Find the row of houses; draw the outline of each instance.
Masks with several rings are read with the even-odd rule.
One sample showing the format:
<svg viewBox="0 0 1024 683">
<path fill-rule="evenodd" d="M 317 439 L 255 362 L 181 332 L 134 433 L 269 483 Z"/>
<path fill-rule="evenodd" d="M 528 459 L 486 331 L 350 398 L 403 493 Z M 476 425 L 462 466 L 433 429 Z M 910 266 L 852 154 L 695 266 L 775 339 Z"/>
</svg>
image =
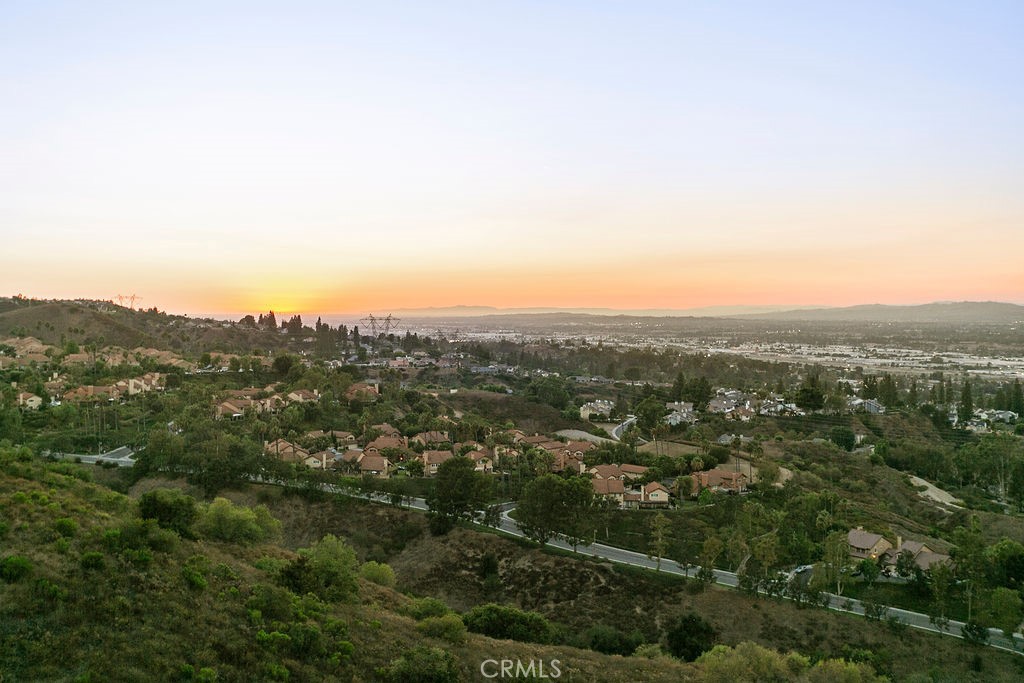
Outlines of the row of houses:
<svg viewBox="0 0 1024 683">
<path fill-rule="evenodd" d="M 163 391 L 165 384 L 165 376 L 156 372 L 151 372 L 140 376 L 119 381 L 109 385 L 83 385 L 70 390 L 63 394 L 63 400 L 70 402 L 92 401 L 105 400 L 113 402 L 123 398 L 153 391 Z"/>
</svg>

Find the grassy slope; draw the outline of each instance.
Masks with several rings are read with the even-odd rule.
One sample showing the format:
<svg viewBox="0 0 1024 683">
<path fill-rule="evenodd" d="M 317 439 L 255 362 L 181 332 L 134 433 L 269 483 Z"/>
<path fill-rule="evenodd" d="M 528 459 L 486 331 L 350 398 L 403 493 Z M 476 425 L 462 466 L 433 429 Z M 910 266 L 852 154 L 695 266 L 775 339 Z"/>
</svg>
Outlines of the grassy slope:
<svg viewBox="0 0 1024 683">
<path fill-rule="evenodd" d="M 105 346 L 118 346 L 130 349 L 140 346 L 198 354 L 204 351 L 232 353 L 245 353 L 254 348 L 278 348 L 288 343 L 288 338 L 275 333 L 241 328 L 193 327 L 195 321 L 178 316 L 170 316 L 118 307 L 102 312 L 92 307 L 70 302 L 21 304 L 0 312 L 0 338 L 5 338 L 20 329 L 48 344 L 59 345 L 62 337 L 79 342 L 102 339 Z"/>
<path fill-rule="evenodd" d="M 105 532 L 130 524 L 137 514 L 134 500 L 68 474 L 82 475 L 83 469 L 45 467 L 21 462 L 4 464 L 0 477 L 0 518 L 5 522 L 0 557 L 25 556 L 33 563 L 32 575 L 14 582 L 0 581 L 0 677 L 4 682 L 52 680 L 99 681 L 190 680 L 180 674 L 182 665 L 213 668 L 220 681 L 269 680 L 274 666 L 286 667 L 292 680 L 370 680 L 406 647 L 425 643 L 447 649 L 455 655 L 465 678 L 473 681 L 480 662 L 486 658 L 560 659 L 569 669 L 563 680 L 589 681 L 686 680 L 693 668 L 672 661 L 626 660 L 577 649 L 501 642 L 474 635 L 457 647 L 419 635 L 412 620 L 396 611 L 409 599 L 393 590 L 363 582 L 355 602 L 325 605 L 322 613 L 306 605 L 306 616 L 292 616 L 288 619 L 323 631 L 326 654 L 303 656 L 258 645 L 257 631 L 275 629 L 267 617 L 253 620 L 246 605 L 257 584 L 273 584 L 272 576 L 262 568 L 267 558 L 285 560 L 294 555 L 278 544 L 247 547 L 218 542 L 177 540 L 171 548 L 153 552 L 153 562 L 142 567 L 108 548 L 103 539 Z M 208 559 L 205 589 L 190 588 L 181 569 L 197 554 Z M 355 645 L 355 653 L 349 662 L 335 663 L 328 657 L 342 637 Z M 101 552 L 105 567 L 101 570 L 83 570 L 80 559 L 86 552 Z M 62 538 L 55 528 L 56 519 L 71 518 L 78 525 L 71 536 Z M 336 637 L 326 635 L 330 620 L 343 622 L 345 633 Z"/>
</svg>

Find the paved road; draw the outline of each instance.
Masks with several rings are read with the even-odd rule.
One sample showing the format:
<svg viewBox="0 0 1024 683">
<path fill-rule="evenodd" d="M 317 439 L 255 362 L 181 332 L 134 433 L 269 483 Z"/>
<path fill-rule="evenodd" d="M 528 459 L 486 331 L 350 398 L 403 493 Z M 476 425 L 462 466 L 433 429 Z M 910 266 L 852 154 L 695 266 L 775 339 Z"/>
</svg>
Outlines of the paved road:
<svg viewBox="0 0 1024 683">
<path fill-rule="evenodd" d="M 613 428 L 611 432 L 611 436 L 614 440 L 619 441 L 624 430 L 636 422 L 636 416 L 629 416 L 626 420 Z"/>
</svg>

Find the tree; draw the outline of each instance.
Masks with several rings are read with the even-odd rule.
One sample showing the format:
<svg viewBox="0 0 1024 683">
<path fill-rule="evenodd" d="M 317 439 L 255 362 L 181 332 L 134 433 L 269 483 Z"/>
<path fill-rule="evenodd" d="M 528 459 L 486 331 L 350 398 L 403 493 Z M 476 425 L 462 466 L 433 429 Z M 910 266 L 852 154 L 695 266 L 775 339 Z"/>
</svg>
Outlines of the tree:
<svg viewBox="0 0 1024 683">
<path fill-rule="evenodd" d="M 589 544 L 593 537 L 595 530 L 596 521 L 594 513 L 595 503 L 595 493 L 591 481 L 584 477 L 573 477 L 568 480 L 565 488 L 564 521 L 562 536 L 566 542 L 570 544 L 575 552 L 577 546 Z"/>
<path fill-rule="evenodd" d="M 819 380 L 819 376 L 815 373 L 808 376 L 804 381 L 797 393 L 796 400 L 797 405 L 808 411 L 815 411 L 823 408 L 825 396 Z"/>
<path fill-rule="evenodd" d="M 972 516 L 969 528 L 959 527 L 953 532 L 952 539 L 955 545 L 952 549 L 951 553 L 957 578 L 963 581 L 965 598 L 967 598 L 968 614 L 968 621 L 972 618 L 975 598 L 981 583 L 983 582 L 986 568 L 985 545 L 977 516 Z"/>
<path fill-rule="evenodd" d="M 549 376 L 541 378 L 534 379 L 527 388 L 526 395 L 531 400 L 549 405 L 559 410 L 564 410 L 569 403 L 571 397 L 565 381 L 559 377 Z"/>
<path fill-rule="evenodd" d="M 433 528 L 436 532 L 444 533 L 452 527 L 458 519 L 473 519 L 477 511 L 486 508 L 492 496 L 491 481 L 483 474 L 476 471 L 474 462 L 465 456 L 458 456 L 449 459 L 439 466 L 433 490 L 427 498 L 427 504 L 435 521 Z"/>
<path fill-rule="evenodd" d="M 992 585 L 1010 588 L 1016 590 L 1024 589 L 1024 545 L 1010 539 L 1004 538 L 986 550 L 986 561 L 989 572 L 989 580 Z"/>
<path fill-rule="evenodd" d="M 176 489 L 157 489 L 143 494 L 139 500 L 139 513 L 145 519 L 155 519 L 160 527 L 175 531 L 184 537 L 190 538 L 192 533 L 192 525 L 196 518 L 198 512 L 195 499 Z"/>
<path fill-rule="evenodd" d="M 947 563 L 941 563 L 931 567 L 929 571 L 931 582 L 932 601 L 929 612 L 930 621 L 941 630 L 946 630 L 949 620 L 947 614 L 949 601 L 954 578 L 952 570 Z"/>
<path fill-rule="evenodd" d="M 661 423 L 661 419 L 665 412 L 664 406 L 663 402 L 653 396 L 649 396 L 642 401 L 637 405 L 635 410 L 637 417 L 637 425 L 645 434 L 650 435 L 657 426 Z"/>
<path fill-rule="evenodd" d="M 708 536 L 703 543 L 701 553 L 699 560 L 700 566 L 697 576 L 698 581 L 705 586 L 715 582 L 714 566 L 725 547 L 721 539 L 716 536 Z"/>
<path fill-rule="evenodd" d="M 988 608 L 987 612 L 988 620 L 993 626 L 1000 628 L 1008 639 L 1012 639 L 1024 616 L 1024 607 L 1018 591 L 1003 587 L 992 590 L 988 597 Z"/>
<path fill-rule="evenodd" d="M 865 558 L 857 565 L 862 578 L 869 587 L 873 585 L 880 575 L 881 571 L 877 563 L 869 559 Z"/>
<path fill-rule="evenodd" d="M 834 585 L 836 595 L 842 595 L 844 581 L 845 577 L 844 570 L 849 560 L 849 545 L 846 533 L 838 531 L 831 534 L 825 539 L 823 561 L 821 565 L 822 575 L 821 581 L 828 586 Z M 813 579 L 818 580 L 818 572 L 816 568 Z"/>
<path fill-rule="evenodd" d="M 548 473 L 528 482 L 522 491 L 516 508 L 516 519 L 521 530 L 527 537 L 544 546 L 556 534 L 559 520 L 558 513 L 561 507 L 564 488 L 564 480 L 556 475 Z"/>
<path fill-rule="evenodd" d="M 274 358 L 272 365 L 274 372 L 281 376 L 287 375 L 295 363 L 296 359 L 295 357 L 289 354 L 281 354 Z"/>
<path fill-rule="evenodd" d="M 902 550 L 898 555 L 896 559 L 896 571 L 899 576 L 906 578 L 912 576 L 917 565 L 913 553 L 907 550 Z"/>
<path fill-rule="evenodd" d="M 1005 501 L 1007 497 L 1007 482 L 1011 478 L 1014 464 L 1022 461 L 1021 444 L 1020 439 L 1006 432 L 998 432 L 984 435 L 978 445 L 976 455 L 984 472 L 996 481 L 999 491 L 1000 500 Z"/>
<path fill-rule="evenodd" d="M 713 647 L 716 635 L 714 628 L 706 621 L 695 613 L 690 612 L 679 616 L 671 625 L 665 633 L 666 645 L 669 652 L 674 656 L 684 661 L 694 661 L 702 654 Z"/>
<path fill-rule="evenodd" d="M 663 512 L 659 511 L 651 520 L 650 525 L 651 533 L 648 557 L 652 559 L 656 559 L 656 570 L 660 572 L 660 567 L 662 559 L 669 546 L 672 535 L 671 526 L 671 521 Z"/>
<path fill-rule="evenodd" d="M 831 428 L 829 435 L 830 440 L 845 451 L 852 451 L 856 443 L 856 436 L 853 430 L 847 426 L 838 425 Z"/>
<path fill-rule="evenodd" d="M 972 419 L 974 407 L 971 383 L 969 379 L 965 379 L 961 391 L 960 401 L 957 408 L 957 412 L 960 424 L 963 425 Z"/>
</svg>

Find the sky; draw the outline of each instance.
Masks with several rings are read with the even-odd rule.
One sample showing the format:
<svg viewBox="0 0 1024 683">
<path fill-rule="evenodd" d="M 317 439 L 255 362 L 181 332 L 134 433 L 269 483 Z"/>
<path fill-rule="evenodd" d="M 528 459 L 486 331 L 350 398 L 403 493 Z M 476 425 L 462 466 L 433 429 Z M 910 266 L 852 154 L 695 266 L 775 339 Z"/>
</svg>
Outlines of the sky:
<svg viewBox="0 0 1024 683">
<path fill-rule="evenodd" d="M 947 300 L 1024 301 L 1024 8 L 1021 2 L 532 2 L 58 2 L 6 0 L 0 11 L 0 295 L 106 299 L 136 293 L 139 305 L 174 312 L 370 312 L 459 305 L 686 309 L 701 306 L 903 304 Z"/>
</svg>

